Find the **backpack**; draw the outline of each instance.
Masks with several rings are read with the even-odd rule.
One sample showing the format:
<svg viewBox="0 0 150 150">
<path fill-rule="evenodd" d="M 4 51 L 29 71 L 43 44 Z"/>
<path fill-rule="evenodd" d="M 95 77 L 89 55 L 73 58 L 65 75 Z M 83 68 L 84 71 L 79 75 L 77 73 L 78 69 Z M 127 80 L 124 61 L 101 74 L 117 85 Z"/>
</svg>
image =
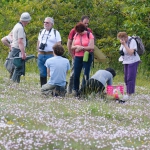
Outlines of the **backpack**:
<svg viewBox="0 0 150 150">
<path fill-rule="evenodd" d="M 137 51 L 136 52 L 140 55 L 142 55 L 145 51 L 145 47 L 143 43 L 141 38 L 138 36 L 132 36 L 129 40 L 128 46 L 133 38 L 136 42 L 137 44 Z"/>
</svg>

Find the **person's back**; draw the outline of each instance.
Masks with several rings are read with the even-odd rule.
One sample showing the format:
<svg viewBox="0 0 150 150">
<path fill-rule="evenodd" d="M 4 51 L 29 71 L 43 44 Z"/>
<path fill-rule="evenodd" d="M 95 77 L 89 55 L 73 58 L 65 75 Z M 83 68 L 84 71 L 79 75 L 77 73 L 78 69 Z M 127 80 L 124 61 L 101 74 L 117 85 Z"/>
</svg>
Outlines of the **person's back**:
<svg viewBox="0 0 150 150">
<path fill-rule="evenodd" d="M 103 70 L 99 70 L 90 78 L 98 80 L 100 82 L 105 86 L 107 82 L 108 85 L 112 85 L 113 80 L 113 76 L 109 71 Z"/>
<path fill-rule="evenodd" d="M 113 79 L 116 75 L 116 73 L 114 69 L 110 68 L 106 68 L 105 70 L 98 70 L 86 83 L 80 90 L 79 93 L 80 91 L 80 95 L 87 95 L 92 93 L 93 92 L 101 94 L 104 90 L 107 83 L 107 85 L 112 85 L 113 83 Z"/>
<path fill-rule="evenodd" d="M 68 68 L 69 60 L 65 58 L 64 58 L 61 56 L 55 56 L 53 57 L 48 59 L 45 64 L 49 69 L 50 67 L 50 80 L 48 82 L 49 84 L 61 86 L 65 86 L 66 82 L 66 76 Z"/>
<path fill-rule="evenodd" d="M 42 84 L 41 93 L 45 95 L 48 95 L 54 92 L 52 91 L 58 88 L 64 90 L 65 93 L 66 79 L 66 77 L 67 73 L 70 68 L 70 65 L 69 60 L 63 57 L 62 56 L 64 52 L 64 48 L 59 44 L 55 44 L 53 47 L 53 49 L 54 57 L 50 58 L 46 60 L 45 65 L 47 69 L 47 75 L 50 77 L 47 83 L 43 85 Z M 61 91 L 60 92 L 61 94 Z"/>
</svg>

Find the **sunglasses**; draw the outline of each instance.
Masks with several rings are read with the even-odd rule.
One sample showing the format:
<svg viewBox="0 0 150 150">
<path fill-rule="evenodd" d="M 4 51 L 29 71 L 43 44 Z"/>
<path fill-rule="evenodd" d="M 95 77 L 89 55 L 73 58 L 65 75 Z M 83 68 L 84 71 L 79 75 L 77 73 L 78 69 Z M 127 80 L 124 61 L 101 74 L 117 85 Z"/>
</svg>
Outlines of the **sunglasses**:
<svg viewBox="0 0 150 150">
<path fill-rule="evenodd" d="M 48 24 L 51 22 L 44 22 L 42 23 Z"/>
</svg>

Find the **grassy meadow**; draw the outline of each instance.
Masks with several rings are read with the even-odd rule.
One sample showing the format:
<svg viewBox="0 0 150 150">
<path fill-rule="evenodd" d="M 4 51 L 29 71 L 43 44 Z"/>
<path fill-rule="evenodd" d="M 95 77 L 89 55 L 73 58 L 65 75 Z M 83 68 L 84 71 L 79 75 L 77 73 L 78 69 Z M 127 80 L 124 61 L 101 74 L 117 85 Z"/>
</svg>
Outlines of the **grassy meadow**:
<svg viewBox="0 0 150 150">
<path fill-rule="evenodd" d="M 1 61 L 0 70 L 0 149 L 3 150 L 99 150 L 97 149 L 106 150 L 148 150 L 150 147 L 150 93 L 149 91 L 150 87 L 149 78 L 138 72 L 136 88 L 136 93 L 132 98 L 132 99 L 122 104 L 116 102 L 109 98 L 103 99 L 100 97 L 90 97 L 87 99 L 77 99 L 67 95 L 65 98 L 55 97 L 43 97 L 40 93 L 39 75 L 34 61 L 27 63 L 27 71 L 25 77 L 22 77 L 20 85 L 12 84 L 9 79 L 9 75 L 3 66 Z M 114 79 L 114 85 L 124 84 L 122 71 L 119 71 Z M 91 71 L 91 73 L 95 72 L 96 67 Z M 97 67 L 104 69 L 102 65 Z"/>
</svg>

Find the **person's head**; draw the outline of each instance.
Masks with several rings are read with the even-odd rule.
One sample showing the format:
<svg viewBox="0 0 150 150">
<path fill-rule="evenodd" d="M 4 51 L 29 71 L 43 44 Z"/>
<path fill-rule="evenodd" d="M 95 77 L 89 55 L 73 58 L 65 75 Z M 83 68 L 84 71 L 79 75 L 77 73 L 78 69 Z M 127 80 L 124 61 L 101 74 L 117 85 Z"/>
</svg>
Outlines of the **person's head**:
<svg viewBox="0 0 150 150">
<path fill-rule="evenodd" d="M 46 17 L 43 23 L 44 23 L 44 28 L 47 30 L 49 30 L 53 27 L 54 23 L 54 19 L 50 17 Z"/>
<path fill-rule="evenodd" d="M 30 14 L 27 12 L 23 12 L 25 13 L 22 13 L 20 17 L 20 21 L 23 25 L 24 26 L 25 26 L 30 22 L 31 18 Z"/>
<path fill-rule="evenodd" d="M 89 24 L 89 17 L 85 15 L 81 17 L 81 21 L 86 27 L 87 28 Z"/>
<path fill-rule="evenodd" d="M 111 73 L 114 78 L 116 75 L 116 73 L 114 69 L 110 68 L 106 68 L 105 70 Z"/>
<path fill-rule="evenodd" d="M 117 34 L 117 38 L 123 40 L 125 40 L 127 43 L 128 37 L 128 36 L 126 32 L 120 32 Z"/>
<path fill-rule="evenodd" d="M 75 27 L 75 31 L 79 34 L 80 34 L 86 30 L 86 29 L 85 25 L 81 22 L 77 23 Z"/>
<path fill-rule="evenodd" d="M 58 56 L 62 56 L 64 53 L 64 49 L 62 45 L 56 43 L 53 47 L 54 54 Z"/>
</svg>

